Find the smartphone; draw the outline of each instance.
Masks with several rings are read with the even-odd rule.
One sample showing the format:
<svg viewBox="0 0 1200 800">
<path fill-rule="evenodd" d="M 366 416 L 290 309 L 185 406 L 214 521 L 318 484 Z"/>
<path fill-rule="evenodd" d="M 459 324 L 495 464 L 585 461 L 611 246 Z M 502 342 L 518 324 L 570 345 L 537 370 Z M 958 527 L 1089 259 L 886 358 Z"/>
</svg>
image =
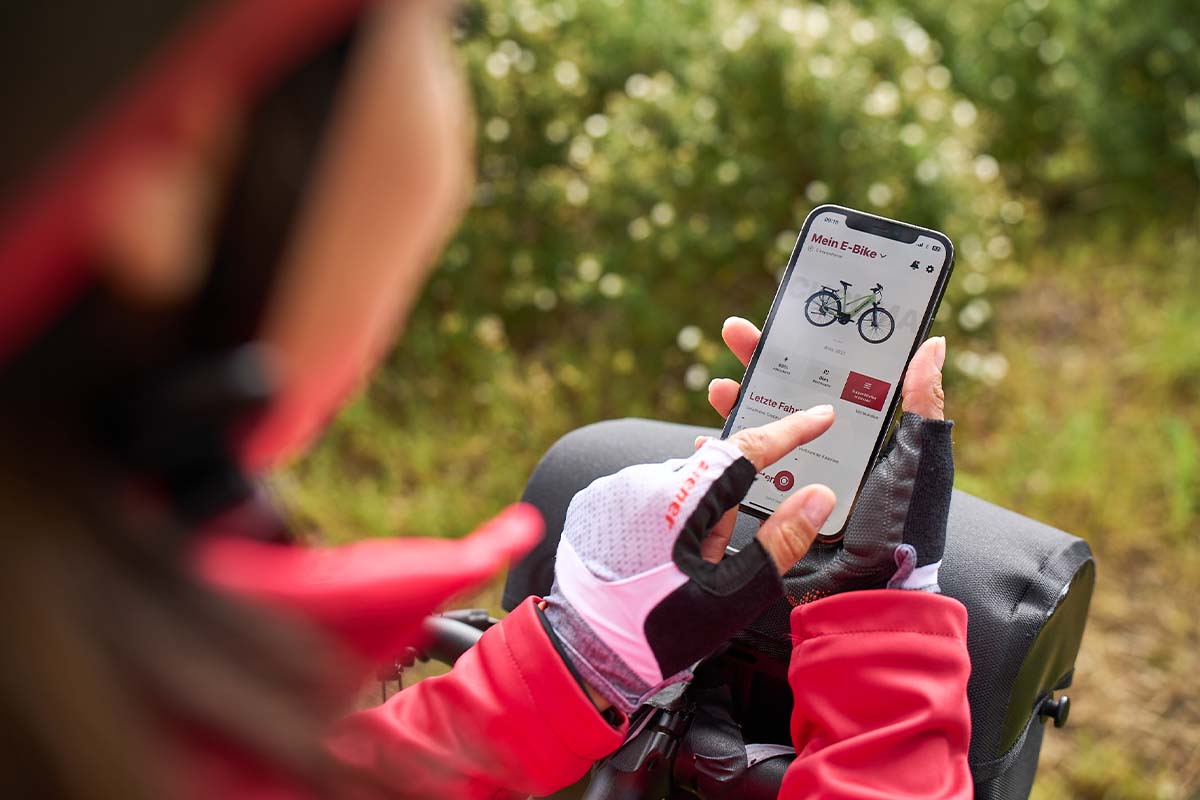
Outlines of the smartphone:
<svg viewBox="0 0 1200 800">
<path fill-rule="evenodd" d="M 824 542 L 841 538 L 855 499 L 888 434 L 900 396 L 900 383 L 908 363 L 927 334 L 951 275 L 954 251 L 950 239 L 940 232 L 834 205 L 821 205 L 809 214 L 794 248 L 722 436 L 728 436 L 815 405 L 832 404 L 837 412 L 833 426 L 816 440 L 798 448 L 759 474 L 742 503 L 741 510 L 762 520 L 772 514 L 794 488 L 816 482 L 830 486 L 838 497 L 836 506 L 819 533 Z"/>
</svg>

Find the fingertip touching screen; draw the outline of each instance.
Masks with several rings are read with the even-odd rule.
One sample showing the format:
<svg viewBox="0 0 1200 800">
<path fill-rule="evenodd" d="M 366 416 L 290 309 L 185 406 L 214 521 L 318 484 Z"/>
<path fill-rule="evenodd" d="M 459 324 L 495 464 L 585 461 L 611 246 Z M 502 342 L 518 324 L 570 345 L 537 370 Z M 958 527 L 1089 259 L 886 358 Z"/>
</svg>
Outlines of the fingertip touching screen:
<svg viewBox="0 0 1200 800">
<path fill-rule="evenodd" d="M 843 528 L 856 495 L 891 418 L 904 369 L 935 312 L 953 259 L 950 241 L 938 233 L 836 207 L 821 207 L 810 215 L 793 252 L 755 354 L 747 370 L 739 400 L 726 425 L 725 437 L 815 405 L 831 404 L 837 415 L 830 429 L 814 441 L 800 447 L 761 472 L 743 502 L 743 509 L 765 519 L 798 487 L 817 482 L 830 486 L 839 498 L 820 534 L 837 535 Z"/>
</svg>

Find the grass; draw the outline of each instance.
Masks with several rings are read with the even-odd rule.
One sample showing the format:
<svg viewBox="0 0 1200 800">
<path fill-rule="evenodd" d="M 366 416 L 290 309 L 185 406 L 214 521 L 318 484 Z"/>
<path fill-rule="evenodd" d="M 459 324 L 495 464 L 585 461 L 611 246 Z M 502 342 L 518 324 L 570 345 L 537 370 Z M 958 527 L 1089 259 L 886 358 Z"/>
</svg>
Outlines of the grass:
<svg viewBox="0 0 1200 800">
<path fill-rule="evenodd" d="M 1154 258 L 1152 250 L 1118 260 L 1106 255 L 1117 248 L 1100 248 L 1063 261 L 1048 256 L 1034 263 L 1027 286 L 1002 304 L 995 319 L 996 337 L 1010 364 L 1007 379 L 995 388 L 969 387 L 956 417 L 960 487 L 1089 539 L 1097 555 L 1099 580 L 1079 661 L 1071 723 L 1064 730 L 1048 732 L 1035 796 L 1043 798 L 1188 798 L 1200 793 L 1200 703 L 1194 691 L 1200 667 L 1200 624 L 1185 600 L 1200 586 L 1197 449 L 1200 438 L 1200 354 L 1197 350 L 1193 242 L 1183 241 Z"/>
<path fill-rule="evenodd" d="M 990 385 L 969 379 L 951 367 L 947 377 L 950 410 L 955 419 L 960 488 L 1087 538 L 1097 554 L 1099 579 L 1072 694 L 1072 719 L 1066 729 L 1048 731 L 1035 796 L 1039 798 L 1182 798 L 1200 797 L 1200 618 L 1194 611 L 1200 568 L 1200 346 L 1194 266 L 1200 261 L 1200 243 L 1184 234 L 1166 241 L 1096 243 L 1041 252 L 1028 260 L 1020 287 L 996 301 L 988 335 L 1009 366 L 1003 379 Z M 409 338 L 370 389 L 340 417 L 320 446 L 286 476 L 283 488 L 301 522 L 331 541 L 374 535 L 460 535 L 519 495 L 526 478 L 542 452 L 562 433 L 596 419 L 631 414 L 713 423 L 699 398 L 664 403 L 661 386 L 682 376 L 661 374 L 652 356 L 631 364 L 606 352 L 602 329 L 583 336 L 548 330 L 541 348 L 516 354 L 501 346 L 445 344 L 419 313 Z M 495 586 L 481 600 L 495 607 Z"/>
</svg>

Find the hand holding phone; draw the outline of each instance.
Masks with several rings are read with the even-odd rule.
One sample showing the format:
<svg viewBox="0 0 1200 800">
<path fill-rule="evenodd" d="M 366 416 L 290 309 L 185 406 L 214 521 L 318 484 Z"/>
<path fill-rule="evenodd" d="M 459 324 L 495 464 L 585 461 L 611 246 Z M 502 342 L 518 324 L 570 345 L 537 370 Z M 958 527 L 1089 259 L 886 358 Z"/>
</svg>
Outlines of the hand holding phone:
<svg viewBox="0 0 1200 800">
<path fill-rule="evenodd" d="M 818 482 L 830 485 L 839 502 L 820 532 L 825 541 L 841 537 L 855 501 L 886 437 L 900 398 L 903 373 L 932 322 L 953 265 L 953 248 L 948 238 L 939 232 L 829 204 L 810 213 L 796 244 L 723 431 L 723 438 L 802 408 L 829 402 L 836 408 L 837 421 L 819 441 L 800 447 L 758 477 L 740 508 L 745 512 L 766 520 L 797 486 Z"/>
<path fill-rule="evenodd" d="M 954 459 L 951 438 L 953 423 L 945 421 L 945 399 L 942 392 L 941 368 L 946 358 L 946 340 L 939 337 L 927 341 L 918 349 L 905 374 L 902 407 L 905 415 L 887 453 L 872 467 L 840 543 L 826 544 L 819 542 L 784 577 L 784 589 L 792 606 L 857 589 L 900 588 L 937 592 L 954 479 Z M 760 337 L 758 329 L 745 319 L 729 318 L 720 334 L 730 349 L 744 363 L 749 360 Z M 738 382 L 723 377 L 709 385 L 708 400 L 720 415 L 728 415 L 738 395 Z"/>
</svg>

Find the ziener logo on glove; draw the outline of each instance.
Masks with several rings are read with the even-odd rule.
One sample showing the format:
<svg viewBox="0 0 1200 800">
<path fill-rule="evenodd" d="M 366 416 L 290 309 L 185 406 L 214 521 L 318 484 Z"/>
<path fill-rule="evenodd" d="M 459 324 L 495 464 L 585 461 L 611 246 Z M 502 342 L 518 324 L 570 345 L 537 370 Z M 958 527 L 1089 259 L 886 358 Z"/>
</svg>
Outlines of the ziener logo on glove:
<svg viewBox="0 0 1200 800">
<path fill-rule="evenodd" d="M 673 526 L 682 509 L 682 504 L 696 486 L 698 478 L 709 466 L 706 461 L 700 460 L 691 474 L 685 479 L 680 488 L 675 494 L 673 499 L 668 508 L 665 517 L 669 527 Z"/>
</svg>

